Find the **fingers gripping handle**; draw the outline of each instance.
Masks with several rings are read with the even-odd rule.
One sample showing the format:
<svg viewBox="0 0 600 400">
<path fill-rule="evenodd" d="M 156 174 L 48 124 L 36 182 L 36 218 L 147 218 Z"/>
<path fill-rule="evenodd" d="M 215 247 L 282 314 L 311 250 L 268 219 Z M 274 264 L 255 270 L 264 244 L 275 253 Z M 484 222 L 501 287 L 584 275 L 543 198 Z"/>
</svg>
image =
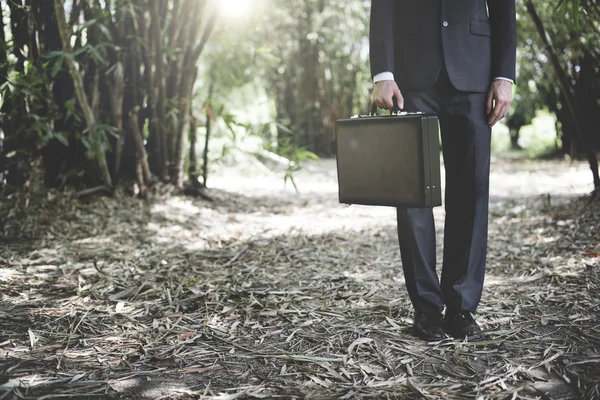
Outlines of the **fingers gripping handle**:
<svg viewBox="0 0 600 400">
<path fill-rule="evenodd" d="M 394 95 L 393 100 L 393 108 L 390 112 L 390 116 L 391 114 L 400 112 L 400 108 L 399 108 L 397 99 Z M 370 115 L 375 115 L 377 111 L 378 106 L 374 103 L 372 103 L 371 107 L 371 111 Z"/>
</svg>

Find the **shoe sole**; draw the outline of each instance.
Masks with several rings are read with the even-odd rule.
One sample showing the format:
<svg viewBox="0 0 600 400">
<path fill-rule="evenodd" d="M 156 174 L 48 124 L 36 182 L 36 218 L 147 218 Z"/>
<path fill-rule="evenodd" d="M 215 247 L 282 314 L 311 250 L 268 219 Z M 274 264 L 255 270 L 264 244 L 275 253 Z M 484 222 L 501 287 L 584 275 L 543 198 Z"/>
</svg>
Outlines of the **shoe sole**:
<svg viewBox="0 0 600 400">
<path fill-rule="evenodd" d="M 464 341 L 466 337 L 467 342 L 480 342 L 485 340 L 485 339 L 484 335 L 475 335 L 470 337 L 468 336 L 460 336 L 449 335 L 452 336 L 454 339 Z"/>
<path fill-rule="evenodd" d="M 417 332 L 416 331 L 414 328 L 412 331 L 413 336 L 415 336 L 424 341 L 429 342 L 437 342 L 445 339 L 445 337 L 438 338 L 430 337 L 423 336 Z"/>
<path fill-rule="evenodd" d="M 450 331 L 452 330 L 448 328 L 446 324 L 444 324 L 443 328 L 445 333 L 451 337 L 452 337 L 457 340 L 464 340 L 466 336 L 466 338 L 468 342 L 480 342 L 485 340 L 485 337 L 483 333 L 480 333 L 476 335 L 474 335 L 470 337 L 466 335 L 456 335 Z"/>
</svg>

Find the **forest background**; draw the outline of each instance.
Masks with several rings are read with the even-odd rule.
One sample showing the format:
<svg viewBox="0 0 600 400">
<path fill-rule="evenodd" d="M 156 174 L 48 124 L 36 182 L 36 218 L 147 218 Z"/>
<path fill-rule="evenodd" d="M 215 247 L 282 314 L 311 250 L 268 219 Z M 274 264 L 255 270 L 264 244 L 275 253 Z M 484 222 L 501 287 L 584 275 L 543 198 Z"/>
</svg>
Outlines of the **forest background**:
<svg viewBox="0 0 600 400">
<path fill-rule="evenodd" d="M 263 170 L 269 165 L 283 166 L 283 179 L 291 179 L 304 160 L 334 157 L 333 139 L 336 119 L 368 112 L 371 88 L 368 55 L 369 1 L 305 0 L 236 0 L 222 1 L 200 0 L 1 0 L 0 43 L 0 171 L 4 190 L 9 193 L 26 184 L 34 170 L 43 173 L 46 187 L 73 188 L 84 193 L 113 192 L 120 182 L 142 196 L 157 183 L 167 184 L 178 192 L 203 195 L 211 167 L 236 166 L 249 171 Z M 600 147 L 600 13 L 598 3 L 590 0 L 562 0 L 543 2 L 518 0 L 518 75 L 513 106 L 507 119 L 494 129 L 494 153 L 517 150 L 528 157 L 588 158 L 591 167 L 590 190 L 600 187 L 595 150 Z"/>
</svg>

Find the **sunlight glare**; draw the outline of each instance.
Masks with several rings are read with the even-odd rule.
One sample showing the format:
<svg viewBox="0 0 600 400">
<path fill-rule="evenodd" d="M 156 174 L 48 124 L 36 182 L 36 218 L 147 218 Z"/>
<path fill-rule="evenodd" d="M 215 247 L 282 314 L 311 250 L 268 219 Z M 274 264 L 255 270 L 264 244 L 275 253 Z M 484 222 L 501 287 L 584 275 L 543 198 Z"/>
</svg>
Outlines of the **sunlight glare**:
<svg viewBox="0 0 600 400">
<path fill-rule="evenodd" d="M 219 0 L 219 6 L 221 15 L 227 18 L 240 18 L 244 16 L 249 12 L 250 12 L 254 2 L 254 0 Z"/>
</svg>

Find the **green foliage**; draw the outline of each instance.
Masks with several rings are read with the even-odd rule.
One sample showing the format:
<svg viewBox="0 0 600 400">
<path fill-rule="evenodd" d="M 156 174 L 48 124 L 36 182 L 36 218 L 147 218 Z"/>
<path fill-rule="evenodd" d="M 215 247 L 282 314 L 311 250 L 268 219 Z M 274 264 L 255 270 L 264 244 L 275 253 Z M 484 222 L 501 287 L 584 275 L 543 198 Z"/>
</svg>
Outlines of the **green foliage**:
<svg viewBox="0 0 600 400">
<path fill-rule="evenodd" d="M 297 148 L 291 139 L 285 140 L 284 138 L 283 143 L 279 143 L 278 150 L 281 155 L 289 160 L 287 167 L 284 174 L 284 184 L 289 180 L 292 184 L 295 190 L 299 191 L 294 178 L 294 174 L 302 169 L 302 164 L 307 161 L 315 161 L 319 159 L 317 155 L 309 150 Z"/>
<path fill-rule="evenodd" d="M 0 72 L 9 69 L 8 82 L 3 87 L 3 120 L 18 121 L 6 128 L 7 141 L 16 145 L 17 151 L 31 148 L 32 140 L 22 132 L 34 132 L 38 138 L 35 142 L 39 149 L 59 143 L 70 144 L 69 149 L 53 148 L 51 152 L 43 152 L 48 161 L 45 165 L 59 164 L 50 180 L 61 181 L 57 175 L 62 170 L 86 171 L 82 175 L 88 184 L 102 183 L 108 186 L 121 175 L 135 175 L 140 165 L 144 175 L 141 187 L 149 183 L 152 173 L 181 187 L 185 131 L 189 118 L 189 105 L 198 61 L 216 23 L 218 1 L 174 0 L 157 1 L 151 0 L 73 1 L 55 0 L 41 1 L 19 0 L 0 0 L 3 33 L 15 35 L 7 40 L 1 36 L 0 59 L 11 61 Z M 88 158 L 78 156 L 83 148 Z M 111 157 L 113 165 L 109 169 L 107 162 Z"/>
<path fill-rule="evenodd" d="M 588 30 L 590 22 L 597 27 L 598 19 L 600 15 L 600 3 L 596 2 L 593 0 L 560 0 L 556 6 L 554 14 L 565 18 L 568 26 L 576 32 L 584 33 Z"/>
<path fill-rule="evenodd" d="M 269 144 L 270 148 L 280 154 L 285 152 L 285 142 L 293 141 L 298 148 L 304 148 L 323 155 L 330 155 L 335 120 L 366 109 L 368 105 L 370 82 L 366 44 L 368 23 L 368 4 L 364 2 L 297 0 L 285 2 L 270 0 L 255 3 L 254 11 L 247 16 L 242 24 L 225 22 L 217 37 L 208 51 L 204 70 L 205 82 L 215 82 L 219 90 L 220 101 L 228 101 L 227 96 L 234 88 L 247 85 L 254 85 L 265 89 L 272 103 L 266 106 L 272 114 L 270 119 L 278 128 L 278 133 Z M 209 83 L 202 83 L 203 88 Z"/>
<path fill-rule="evenodd" d="M 544 44 L 527 7 L 527 1 L 518 1 L 518 51 L 517 55 L 518 73 L 516 90 L 512 109 L 506 121 L 507 126 L 513 131 L 531 123 L 537 112 L 551 112 L 558 121 L 559 130 L 554 130 L 559 137 L 554 140 L 541 139 L 537 142 L 528 141 L 532 151 L 537 154 L 544 152 L 538 148 L 541 142 L 555 148 L 556 143 L 566 145 L 576 135 L 556 70 L 549 58 L 551 49 Z M 590 82 L 585 83 L 582 78 L 583 61 L 586 55 L 594 58 L 600 67 L 600 15 L 598 5 L 588 0 L 561 0 L 557 2 L 536 1 L 532 2 L 547 33 L 552 47 L 558 56 L 561 67 L 566 74 L 570 85 L 568 89 L 575 100 L 575 107 L 588 107 L 589 99 L 580 96 L 575 86 L 589 86 Z M 579 116 L 580 121 L 585 124 L 587 118 Z M 595 97 L 600 99 L 600 91 Z M 566 152 L 570 150 L 567 145 Z"/>
<path fill-rule="evenodd" d="M 0 83 L 2 118 L 7 135 L 24 140 L 10 153 L 43 149 L 57 142 L 63 146 L 58 161 L 70 160 L 69 169 L 91 171 L 74 153 L 83 148 L 90 159 L 113 156 L 119 160 L 139 160 L 129 117 L 135 109 L 153 175 L 180 185 L 181 166 L 188 161 L 179 159 L 189 139 L 183 133 L 189 121 L 187 107 L 191 98 L 191 114 L 198 119 L 200 136 L 205 130 L 206 103 L 211 105 L 212 118 L 210 162 L 235 162 L 236 157 L 278 158 L 280 165 L 285 164 L 284 181 L 295 185 L 293 177 L 303 163 L 321 156 L 332 156 L 335 120 L 355 114 L 368 112 L 371 84 L 368 55 L 369 2 L 333 0 L 258 0 L 242 15 L 221 13 L 212 40 L 202 43 L 205 32 L 209 37 L 216 18 L 211 12 L 220 5 L 219 0 L 208 0 L 205 10 L 197 0 L 130 0 L 67 2 L 69 37 L 74 52 L 62 52 L 49 3 L 18 0 L 0 0 L 8 38 L 0 49 L 9 61 L 6 83 Z M 513 106 L 505 123 L 513 133 L 524 127 L 522 143 L 564 143 L 572 133 L 557 75 L 526 7 L 527 0 L 518 0 L 518 74 Z M 597 86 L 582 78 L 585 58 L 600 70 L 600 14 L 597 2 L 590 0 L 558 0 L 554 2 L 535 1 L 535 5 L 570 81 L 570 90 L 584 109 Z M 75 63 L 82 77 L 85 94 L 93 110 L 94 122 L 88 125 L 80 102 L 76 100 L 66 66 Z M 559 140 L 549 141 L 530 133 L 540 113 L 551 113 L 558 121 Z M 137 161 L 124 166 L 121 174 L 134 176 Z M 118 175 L 119 163 L 114 161 L 111 171 Z M 197 146 L 203 148 L 205 140 L 198 136 Z M 9 37 L 14 31 L 19 37 Z"/>
<path fill-rule="evenodd" d="M 544 111 L 539 111 L 527 126 L 524 126 L 521 131 L 520 138 L 520 142 L 524 149 L 524 155 L 533 159 L 543 155 L 557 148 L 557 139 L 555 125 L 556 119 L 554 115 Z"/>
<path fill-rule="evenodd" d="M 7 81 L 0 87 L 0 97 L 5 101 L 17 102 L 24 113 L 20 115 L 21 123 L 15 127 L 17 133 L 26 141 L 32 142 L 39 150 L 55 138 L 64 145 L 69 146 L 64 132 L 56 132 L 53 127 L 53 120 L 57 114 L 56 106 L 48 99 L 49 83 L 44 74 L 31 63 L 24 73 L 14 71 L 7 77 Z M 15 116 L 14 108 L 9 115 L 5 112 L 0 113 L 0 119 L 7 121 Z M 22 151 L 29 152 L 24 147 Z"/>
</svg>

